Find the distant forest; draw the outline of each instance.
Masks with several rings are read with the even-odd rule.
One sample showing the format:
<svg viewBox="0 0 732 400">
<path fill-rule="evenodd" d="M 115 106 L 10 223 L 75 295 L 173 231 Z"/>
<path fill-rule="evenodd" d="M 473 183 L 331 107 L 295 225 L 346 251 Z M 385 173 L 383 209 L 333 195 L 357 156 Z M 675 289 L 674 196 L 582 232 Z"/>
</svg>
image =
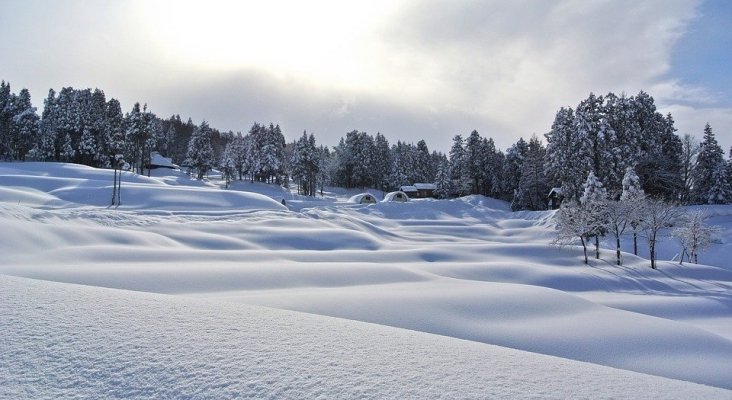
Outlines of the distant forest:
<svg viewBox="0 0 732 400">
<path fill-rule="evenodd" d="M 649 196 L 681 204 L 732 204 L 732 160 L 726 160 L 710 126 L 706 124 L 701 141 L 690 135 L 677 136 L 672 116 L 659 113 L 651 96 L 642 91 L 635 96 L 609 94 L 602 96 L 591 94 L 574 108 L 561 108 L 545 138 L 533 136 L 527 141 L 522 138 L 504 151 L 496 147 L 492 138 L 482 136 L 475 130 L 466 135 L 455 135 L 449 154 L 431 151 L 424 139 L 412 144 L 400 141 L 391 144 L 380 132 L 373 135 L 355 130 L 348 133 L 332 148 L 317 144 L 315 136 L 304 131 L 294 142 L 287 143 L 279 125 L 254 123 L 247 133 L 221 132 L 204 122 L 183 121 L 178 114 L 162 119 L 138 103 L 124 113 L 118 100 L 106 97 L 103 90 L 63 88 L 58 93 L 51 88 L 44 102 L 44 112 L 39 116 L 27 88 L 14 93 L 4 80 L 0 87 L 0 159 L 69 162 L 110 169 L 121 154 L 133 172 L 144 173 L 154 150 L 168 157 L 201 179 L 212 169 L 219 169 L 228 180 L 249 180 L 297 186 L 302 194 L 314 196 L 326 186 L 374 188 L 388 192 L 418 182 L 435 183 L 437 196 L 444 198 L 473 194 L 480 194 L 510 201 L 515 210 L 540 210 L 548 208 L 547 195 L 552 189 L 567 200 L 578 200 L 589 175 L 593 174 L 607 192 L 607 197 L 618 200 L 623 190 L 622 181 L 627 168 L 632 168 L 638 176 L 643 191 Z"/>
</svg>

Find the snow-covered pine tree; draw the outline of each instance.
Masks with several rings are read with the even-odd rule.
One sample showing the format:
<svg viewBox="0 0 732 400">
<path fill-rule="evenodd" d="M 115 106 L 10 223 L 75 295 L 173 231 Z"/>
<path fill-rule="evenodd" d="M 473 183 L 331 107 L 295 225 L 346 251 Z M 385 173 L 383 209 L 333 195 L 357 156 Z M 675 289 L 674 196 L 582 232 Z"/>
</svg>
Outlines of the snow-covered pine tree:
<svg viewBox="0 0 732 400">
<path fill-rule="evenodd" d="M 709 204 L 728 204 L 732 203 L 732 187 L 728 176 L 727 163 L 723 161 L 717 165 L 712 174 L 711 182 L 706 203 Z"/>
<path fill-rule="evenodd" d="M 623 189 L 619 202 L 623 204 L 622 208 L 627 211 L 626 218 L 628 223 L 631 227 L 633 231 L 633 247 L 634 255 L 638 255 L 637 240 L 639 230 L 644 218 L 644 212 L 643 207 L 645 204 L 645 194 L 640 184 L 640 180 L 633 167 L 627 167 L 622 181 Z"/>
<path fill-rule="evenodd" d="M 116 154 L 124 154 L 125 146 L 125 136 L 124 115 L 122 111 L 121 105 L 117 99 L 112 98 L 106 103 L 105 128 L 106 134 L 105 136 L 109 138 L 109 142 L 107 146 L 109 154 L 108 155 L 110 164 L 112 163 Z"/>
<path fill-rule="evenodd" d="M 434 182 L 435 169 L 432 164 L 431 157 L 428 147 L 425 140 L 419 140 L 417 143 L 414 155 L 414 182 Z"/>
<path fill-rule="evenodd" d="M 577 145 L 574 159 L 576 163 L 569 163 L 575 168 L 586 171 L 592 171 L 597 179 L 606 186 L 615 179 L 611 168 L 614 164 L 612 150 L 615 139 L 615 132 L 608 122 L 602 96 L 596 96 L 591 92 L 589 97 L 581 102 L 576 108 L 574 121 L 575 125 Z M 620 182 L 620 176 L 616 180 Z"/>
<path fill-rule="evenodd" d="M 627 168 L 634 165 L 640 155 L 640 149 L 638 142 L 640 135 L 640 129 L 634 117 L 634 108 L 633 101 L 623 93 L 618 97 L 613 93 L 608 93 L 605 97 L 605 103 L 604 107 L 607 120 L 612 129 L 612 136 L 605 139 L 613 139 L 606 142 L 605 148 L 607 163 L 606 167 L 608 172 L 606 188 L 611 198 L 617 200 L 622 192 L 622 179 Z"/>
<path fill-rule="evenodd" d="M 477 130 L 473 130 L 465 142 L 465 163 L 466 175 L 472 183 L 471 193 L 476 194 L 482 192 L 483 172 L 483 166 L 482 139 Z"/>
<path fill-rule="evenodd" d="M 132 170 L 142 174 L 142 154 L 146 136 L 146 122 L 140 104 L 136 102 L 133 106 L 132 110 L 126 115 L 125 122 L 126 131 L 125 134 L 125 142 L 126 146 L 125 153 L 125 158 L 132 166 Z"/>
<path fill-rule="evenodd" d="M 327 146 L 320 145 L 318 149 L 318 165 L 317 184 L 320 191 L 322 197 L 324 193 L 324 187 L 330 183 L 331 171 L 334 165 L 330 150 Z"/>
<path fill-rule="evenodd" d="M 524 160 L 528 151 L 528 145 L 524 139 L 521 138 L 507 150 L 503 166 L 502 175 L 503 177 L 502 182 L 504 197 L 506 200 L 510 200 L 513 204 L 517 199 L 518 191 L 523 163 Z"/>
<path fill-rule="evenodd" d="M 66 87 L 60 90 L 56 103 L 57 105 L 57 123 L 56 128 L 58 132 L 59 146 L 59 154 L 58 161 L 67 162 L 72 162 L 76 156 L 76 145 L 81 134 L 79 130 L 79 111 L 74 88 Z"/>
<path fill-rule="evenodd" d="M 436 188 L 434 193 L 438 198 L 443 199 L 450 197 L 453 191 L 452 186 L 452 181 L 451 177 L 450 164 L 448 160 L 444 159 L 439 163 L 437 170 L 435 184 Z"/>
<path fill-rule="evenodd" d="M 481 158 L 480 162 L 481 176 L 482 181 L 481 184 L 482 189 L 481 193 L 487 196 L 492 196 L 497 197 L 498 195 L 497 191 L 500 171 L 500 166 L 497 159 L 497 152 L 493 138 L 484 138 L 481 142 Z"/>
<path fill-rule="evenodd" d="M 305 131 L 303 134 L 295 143 L 291 163 L 293 178 L 299 182 L 299 189 L 300 193 L 309 196 L 315 196 L 316 188 L 316 179 L 319 166 L 319 157 L 318 150 L 315 143 L 315 137 L 311 133 L 309 137 Z"/>
<path fill-rule="evenodd" d="M 36 108 L 32 106 L 30 92 L 26 89 L 22 89 L 17 96 L 11 96 L 9 106 L 11 119 L 7 146 L 10 158 L 17 160 L 24 160 L 29 151 L 33 148 L 34 144 L 38 139 L 40 126 L 40 119 L 36 113 Z"/>
<path fill-rule="evenodd" d="M 372 137 L 365 132 L 359 132 L 355 130 L 348 133 L 346 137 L 346 146 L 350 155 L 350 169 L 351 175 L 350 180 L 352 187 L 359 187 L 364 188 L 372 183 L 371 178 L 372 161 L 374 150 L 374 142 Z"/>
<path fill-rule="evenodd" d="M 692 175 L 693 177 L 693 187 L 691 196 L 695 204 L 710 204 L 713 200 L 712 191 L 712 187 L 715 183 L 714 174 L 720 164 L 724 162 L 724 158 L 723 151 L 719 145 L 712 130 L 711 126 L 707 123 L 704 129 L 704 135 L 697 160 L 697 164 Z"/>
<path fill-rule="evenodd" d="M 236 176 L 237 170 L 235 160 L 236 157 L 235 152 L 236 152 L 235 148 L 234 141 L 230 141 L 227 145 L 222 155 L 220 166 L 222 175 L 225 181 L 225 188 L 228 188 L 232 180 L 234 180 Z"/>
<path fill-rule="evenodd" d="M 372 167 L 371 170 L 370 179 L 374 186 L 382 190 L 386 190 L 387 182 L 391 167 L 391 160 L 390 147 L 387 139 L 378 131 L 373 141 L 374 145 L 371 160 Z"/>
<path fill-rule="evenodd" d="M 607 193 L 601 182 L 597 179 L 591 170 L 584 185 L 583 195 L 580 198 L 580 203 L 586 210 L 589 219 L 590 229 L 588 234 L 595 238 L 596 259 L 600 259 L 599 242 L 599 238 L 607 233 L 608 216 Z"/>
<path fill-rule="evenodd" d="M 657 130 L 654 140 L 655 145 L 650 147 L 651 153 L 647 154 L 642 165 L 638 167 L 642 172 L 641 180 L 645 191 L 651 196 L 663 198 L 669 201 L 676 201 L 683 189 L 681 152 L 683 145 L 679 137 L 675 133 L 674 121 L 669 113 L 665 118 L 659 113 L 654 114 L 656 121 L 655 126 Z"/>
<path fill-rule="evenodd" d="M 197 179 L 203 179 L 204 177 L 214 164 L 214 155 L 210 137 L 211 131 L 207 122 L 204 120 L 198 128 L 196 129 L 191 137 L 188 148 L 187 159 L 187 164 L 194 168 L 197 172 Z"/>
<path fill-rule="evenodd" d="M 10 105 L 12 96 L 10 87 L 10 83 L 6 84 L 4 80 L 0 82 L 0 159 L 8 158 L 10 153 L 10 148 L 9 148 L 11 124 L 12 118 L 9 105 Z"/>
<path fill-rule="evenodd" d="M 580 180 L 572 175 L 577 173 L 577 168 L 570 168 L 569 163 L 572 158 L 574 139 L 574 112 L 572 108 L 566 107 L 562 107 L 556 114 L 550 131 L 544 135 L 547 141 L 544 169 L 549 184 L 553 187 L 565 187 L 568 193 L 573 192 L 571 182 L 576 182 Z M 573 196 L 566 196 L 570 198 Z"/>
<path fill-rule="evenodd" d="M 540 140 L 534 135 L 529 141 L 527 153 L 522 165 L 517 197 L 516 202 L 512 205 L 518 210 L 542 210 L 546 209 L 546 196 L 549 190 L 543 168 L 545 150 Z"/>
<path fill-rule="evenodd" d="M 410 174 L 412 173 L 410 166 L 410 159 L 409 148 L 404 142 L 399 141 L 391 147 L 391 169 L 387 178 L 388 182 L 387 188 L 390 190 L 396 189 L 401 186 L 411 184 Z"/>
<path fill-rule="evenodd" d="M 700 149 L 700 144 L 695 137 L 689 134 L 685 134 L 681 140 L 682 142 L 681 163 L 682 168 L 681 172 L 682 186 L 680 198 L 680 203 L 684 205 L 689 204 L 693 181 L 693 172 L 696 167 L 697 159 Z"/>
<path fill-rule="evenodd" d="M 57 146 L 56 115 L 57 106 L 56 103 L 56 95 L 54 89 L 49 89 L 48 95 L 44 102 L 44 109 L 41 116 L 39 137 L 31 151 L 31 157 L 37 160 L 45 161 L 58 160 Z"/>
<path fill-rule="evenodd" d="M 466 175 L 466 154 L 464 146 L 464 141 L 462 135 L 455 135 L 453 138 L 453 144 L 450 150 L 449 156 L 450 164 L 451 179 L 459 185 L 459 183 Z"/>
</svg>

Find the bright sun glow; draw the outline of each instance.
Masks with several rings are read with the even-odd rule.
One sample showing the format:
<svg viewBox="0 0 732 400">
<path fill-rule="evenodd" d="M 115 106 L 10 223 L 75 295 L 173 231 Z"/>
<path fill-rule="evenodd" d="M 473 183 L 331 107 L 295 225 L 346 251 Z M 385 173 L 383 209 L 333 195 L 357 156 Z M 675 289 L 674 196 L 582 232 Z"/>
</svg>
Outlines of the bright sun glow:
<svg viewBox="0 0 732 400">
<path fill-rule="evenodd" d="M 208 1 L 157 1 L 141 3 L 138 7 L 151 38 L 167 56 L 178 62 L 210 69 L 263 69 L 279 75 L 295 75 L 313 80 L 358 86 L 358 82 L 367 82 L 375 67 L 372 55 L 377 51 L 378 41 L 373 38 L 380 22 L 389 9 L 389 2 L 353 2 L 322 0 L 314 1 L 235 1 L 212 0 Z"/>
</svg>

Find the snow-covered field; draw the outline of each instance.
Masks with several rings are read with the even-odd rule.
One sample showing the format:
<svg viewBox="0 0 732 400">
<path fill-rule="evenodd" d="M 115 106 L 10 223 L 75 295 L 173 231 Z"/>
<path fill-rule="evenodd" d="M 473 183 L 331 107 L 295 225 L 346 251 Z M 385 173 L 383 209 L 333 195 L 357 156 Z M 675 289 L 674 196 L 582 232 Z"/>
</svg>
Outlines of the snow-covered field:
<svg viewBox="0 0 732 400">
<path fill-rule="evenodd" d="M 331 192 L 326 199 L 307 200 L 273 186 L 236 182 L 229 191 L 167 171 L 154 171 L 152 179 L 124 173 L 121 207 L 111 207 L 112 172 L 68 164 L 36 163 L 0 163 L 0 275 L 0 345 L 0 398 L 53 398 L 75 394 L 84 397 L 259 397 L 390 398 L 417 397 L 732 398 L 732 236 L 732 206 L 704 208 L 724 230 L 714 247 L 699 255 L 704 266 L 663 261 L 652 271 L 645 259 L 624 253 L 625 266 L 616 267 L 611 250 L 585 266 L 579 248 L 554 248 L 552 212 L 510 212 L 504 202 L 477 196 L 447 201 L 425 200 L 367 205 L 345 203 L 354 192 Z M 672 259 L 679 246 L 665 238 L 660 259 Z"/>
</svg>

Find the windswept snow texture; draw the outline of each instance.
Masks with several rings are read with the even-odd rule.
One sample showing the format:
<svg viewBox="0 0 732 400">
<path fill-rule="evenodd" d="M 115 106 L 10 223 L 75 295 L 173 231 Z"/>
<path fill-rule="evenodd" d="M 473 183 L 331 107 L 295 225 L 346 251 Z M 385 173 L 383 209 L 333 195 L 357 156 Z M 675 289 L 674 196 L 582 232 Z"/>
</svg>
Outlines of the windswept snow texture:
<svg viewBox="0 0 732 400">
<path fill-rule="evenodd" d="M 732 206 L 702 207 L 723 230 L 714 246 L 699 257 L 710 266 L 661 261 L 658 270 L 651 270 L 646 259 L 623 253 L 624 267 L 614 266 L 614 251 L 584 266 L 580 248 L 559 248 L 550 245 L 554 234 L 553 212 L 512 212 L 505 202 L 474 195 L 457 200 L 418 199 L 407 203 L 351 204 L 346 202 L 351 193 L 329 193 L 327 200 L 288 197 L 287 208 L 279 202 L 285 196 L 280 188 L 236 182 L 228 191 L 217 183 L 187 179 L 182 173 L 166 172 L 168 174 L 149 178 L 125 174 L 121 207 L 108 207 L 113 172 L 67 164 L 0 163 L 0 273 L 51 281 L 177 295 L 177 298 L 88 289 L 86 298 L 98 296 L 102 305 L 107 295 L 199 307 L 207 323 L 190 337 L 209 337 L 214 346 L 232 313 L 247 311 L 250 304 L 381 324 L 378 342 L 395 341 L 405 332 L 383 326 L 443 335 L 439 346 L 464 346 L 463 339 L 659 376 L 732 389 Z M 415 357 L 403 375 L 415 382 L 401 389 L 414 390 L 414 397 L 454 396 L 439 386 L 433 393 L 419 376 L 448 376 L 440 372 L 444 361 Z M 143 330 L 139 340 L 158 340 L 146 336 L 147 301 L 130 300 L 129 323 L 94 331 L 105 338 L 136 334 Z M 553 385 L 555 378 L 547 378 L 546 392 L 530 385 L 524 393 L 539 397 L 590 397 L 581 393 L 575 396 L 565 390 L 584 390 L 587 376 L 577 375 L 571 366 L 565 372 L 571 384 Z M 504 381 L 493 375 L 483 383 L 487 396 L 471 390 L 472 380 L 466 381 L 466 397 L 493 397 L 496 385 L 506 389 L 524 372 L 503 370 Z M 327 389 L 321 397 L 371 397 L 368 389 L 374 381 L 360 386 L 364 392 L 329 392 L 338 382 L 325 382 L 317 369 L 324 361 L 302 354 L 318 367 L 310 375 Z M 28 322 L 12 329 L 42 329 L 44 322 L 34 320 L 32 309 L 14 306 L 5 309 L 14 319 Z M 668 397 L 666 393 L 636 392 L 633 396 L 614 386 L 593 391 L 591 397 Z M 474 349 L 452 355 L 464 371 L 461 380 L 485 366 L 471 356 Z M 85 309 L 71 295 L 55 304 L 67 313 L 95 314 L 94 304 Z M 193 379 L 200 370 L 216 369 L 217 357 L 178 366 Z M 171 383 L 153 372 L 161 362 L 152 356 L 144 361 L 148 386 L 158 380 Z M 13 285 L 80 291 L 78 287 L 9 280 Z M 670 259 L 679 250 L 670 238 L 662 238 L 660 259 Z M 17 341 L 7 343 L 16 363 L 30 356 Z M 144 378 L 101 374 L 110 384 Z M 327 324 L 343 324 L 346 331 L 363 325 L 327 319 Z M 399 397 L 412 392 L 379 392 L 374 397 Z M 72 357 L 74 348 L 85 347 L 69 338 L 69 353 L 62 360 Z M 218 381 L 224 390 L 231 375 L 222 371 Z M 283 352 L 288 348 L 295 354 L 304 350 L 286 341 Z M 11 384 L 15 391 L 42 386 Z M 496 396 L 512 397 L 516 393 L 497 389 Z M 73 371 L 66 369 L 58 380 L 73 378 Z M 732 398 L 732 391 L 716 392 L 717 397 Z M 372 344 L 349 338 L 355 347 Z M 161 342 L 172 352 L 175 340 Z M 297 397 L 300 392 L 282 391 L 281 395 Z M 294 314 L 302 321 L 321 319 Z M 257 308 L 255 314 L 277 313 Z M 27 342 L 46 339 L 29 336 Z M 624 241 L 624 249 L 630 249 L 632 243 Z"/>
<path fill-rule="evenodd" d="M 0 329 L 3 333 L 0 351 L 0 398 L 14 399 L 101 398 L 269 398 L 273 399 L 332 398 L 354 399 L 413 398 L 558 398 L 709 399 L 730 397 L 730 391 L 547 356 L 412 331 L 253 306 L 197 301 L 185 298 L 38 281 L 0 276 Z"/>
</svg>

